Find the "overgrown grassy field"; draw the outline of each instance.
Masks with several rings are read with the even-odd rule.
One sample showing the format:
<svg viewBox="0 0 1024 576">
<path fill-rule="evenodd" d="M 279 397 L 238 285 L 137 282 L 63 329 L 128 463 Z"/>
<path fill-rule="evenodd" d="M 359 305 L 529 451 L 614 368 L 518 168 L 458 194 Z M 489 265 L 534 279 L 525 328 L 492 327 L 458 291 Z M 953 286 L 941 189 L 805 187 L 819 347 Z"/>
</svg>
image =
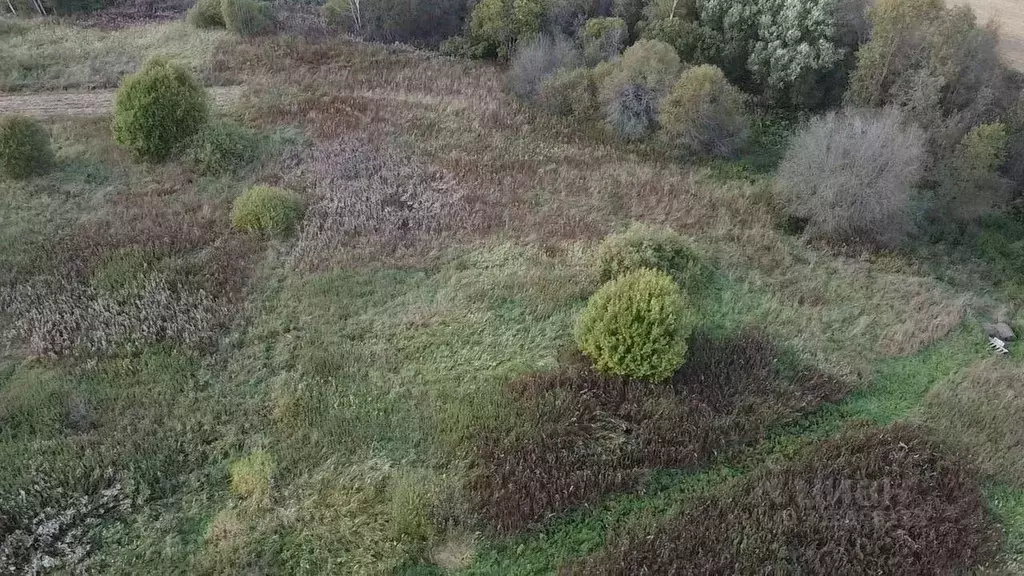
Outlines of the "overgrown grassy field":
<svg viewBox="0 0 1024 576">
<path fill-rule="evenodd" d="M 932 568 L 1024 569 L 1024 471 L 1021 466 L 1024 366 L 1018 358 L 992 357 L 978 323 L 1021 306 L 1013 249 L 994 250 L 984 259 L 903 251 L 860 255 L 826 250 L 787 233 L 768 196 L 768 175 L 751 161 L 683 166 L 651 144 L 623 144 L 592 128 L 538 116 L 504 94 L 499 67 L 400 48 L 338 40 L 318 42 L 282 37 L 239 39 L 174 23 L 112 31 L 0 21 L 0 91 L 111 87 L 150 53 L 166 54 L 191 68 L 205 84 L 241 83 L 245 96 L 220 119 L 243 125 L 236 152 L 189 153 L 160 166 L 135 162 L 112 141 L 109 117 L 47 119 L 58 154 L 53 173 L 22 182 L 0 181 L 0 573 L 57 567 L 91 573 L 516 574 L 582 573 L 612 557 L 619 567 L 642 562 L 644 537 L 671 539 L 703 509 L 730 517 L 722 502 L 743 501 L 745 515 L 782 513 L 759 507 L 750 485 L 783 486 L 808 474 L 866 474 L 854 457 L 843 470 L 816 468 L 854 438 L 882 454 L 910 454 L 914 474 L 956 470 L 923 512 L 914 508 L 922 492 L 907 491 L 906 516 L 946 523 L 941 506 L 960 506 L 959 523 L 922 547 L 976 543 L 969 558 L 930 557 Z M 690 362 L 673 380 L 686 394 L 638 389 L 632 404 L 609 397 L 614 385 L 576 367 L 572 333 L 576 315 L 599 284 L 594 258 L 599 240 L 637 220 L 667 226 L 689 238 L 713 272 Z M 247 234 L 231 229 L 231 201 L 254 183 L 281 186 L 300 195 L 306 212 L 293 237 Z M 868 425 L 885 428 L 882 441 L 857 436 Z"/>
</svg>

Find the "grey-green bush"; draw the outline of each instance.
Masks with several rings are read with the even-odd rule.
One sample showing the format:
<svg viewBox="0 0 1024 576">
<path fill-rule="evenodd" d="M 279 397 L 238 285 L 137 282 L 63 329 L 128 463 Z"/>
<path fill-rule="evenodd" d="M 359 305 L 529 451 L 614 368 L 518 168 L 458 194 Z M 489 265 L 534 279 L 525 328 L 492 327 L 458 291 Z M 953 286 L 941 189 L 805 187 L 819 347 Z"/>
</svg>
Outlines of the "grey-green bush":
<svg viewBox="0 0 1024 576">
<path fill-rule="evenodd" d="M 570 40 L 560 36 L 542 35 L 531 41 L 518 44 L 506 77 L 510 92 L 523 99 L 531 100 L 537 97 L 542 83 L 548 78 L 561 71 L 575 69 L 580 63 L 580 58 L 575 46 Z"/>
<path fill-rule="evenodd" d="M 272 13 L 270 5 L 256 0 L 221 0 L 222 16 L 226 28 L 241 36 L 253 36 L 267 31 L 270 27 L 272 20 Z"/>
<path fill-rule="evenodd" d="M 744 109 L 744 95 L 736 88 L 729 84 L 721 70 L 711 65 L 703 65 L 689 69 L 682 74 L 672 90 L 661 103 L 659 121 L 666 133 L 693 153 L 721 157 L 734 157 L 746 142 L 750 127 Z"/>
<path fill-rule="evenodd" d="M 807 221 L 806 234 L 834 242 L 883 247 L 897 246 L 911 228 L 910 206 L 912 189 L 922 173 L 925 160 L 925 134 L 918 128 L 906 125 L 900 112 L 894 108 L 877 111 L 832 112 L 814 119 L 794 138 L 781 164 L 776 177 L 777 195 L 783 208 L 790 216 Z"/>
<path fill-rule="evenodd" d="M 37 121 L 23 116 L 12 116 L 0 117 L 0 173 L 11 179 L 23 179 L 42 174 L 48 171 L 54 164 L 54 156 L 49 133 L 44 126 Z"/>
<path fill-rule="evenodd" d="M 124 78 L 116 95 L 113 128 L 116 141 L 129 150 L 138 158 L 155 162 L 163 161 L 183 148 L 207 124 L 210 106 L 208 95 L 186 70 L 163 59 L 155 58 L 148 61 L 140 71 Z"/>
</svg>

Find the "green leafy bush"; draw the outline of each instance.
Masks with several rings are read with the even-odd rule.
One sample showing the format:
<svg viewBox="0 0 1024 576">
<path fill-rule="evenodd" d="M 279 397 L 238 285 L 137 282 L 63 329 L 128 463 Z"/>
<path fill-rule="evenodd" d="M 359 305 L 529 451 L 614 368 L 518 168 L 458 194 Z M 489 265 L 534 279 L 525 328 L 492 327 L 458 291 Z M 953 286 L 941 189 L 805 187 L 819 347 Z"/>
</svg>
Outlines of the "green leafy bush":
<svg viewBox="0 0 1024 576">
<path fill-rule="evenodd" d="M 293 230 L 302 213 L 302 206 L 298 197 L 292 193 L 279 188 L 264 186 L 254 186 L 235 199 L 231 215 L 232 223 L 237 230 L 278 234 L 288 234 Z"/>
<path fill-rule="evenodd" d="M 21 116 L 5 116 L 0 119 L 0 173 L 11 179 L 23 179 L 44 173 L 50 169 L 55 162 L 49 133 L 43 125 L 32 119 Z"/>
<path fill-rule="evenodd" d="M 943 224 L 963 225 L 976 222 L 983 217 L 1004 210 L 1010 201 L 1008 191 L 999 173 L 1000 168 L 1006 160 L 1008 138 L 1004 124 L 999 123 L 977 125 L 962 139 L 952 159 L 942 171 L 940 191 Z"/>
<path fill-rule="evenodd" d="M 589 19 L 584 26 L 581 35 L 584 56 L 588 65 L 592 66 L 599 62 L 612 59 L 621 53 L 628 39 L 628 31 L 626 23 L 623 19 L 614 17 Z"/>
<path fill-rule="evenodd" d="M 598 274 L 603 283 L 632 272 L 644 269 L 658 270 L 667 274 L 690 296 L 699 294 L 705 290 L 710 282 L 710 270 L 686 240 L 669 228 L 638 223 L 619 233 L 610 235 L 602 241 L 598 248 L 597 259 Z"/>
<path fill-rule="evenodd" d="M 619 277 L 603 285 L 589 300 L 578 321 L 576 328 L 576 339 L 581 351 L 593 361 L 598 370 L 615 375 L 645 381 L 660 382 L 671 376 L 684 362 L 687 348 L 686 341 L 695 325 L 694 314 L 686 297 L 670 276 L 660 271 L 643 269 Z"/>
<path fill-rule="evenodd" d="M 193 164 L 198 172 L 205 175 L 218 175 L 240 170 L 248 166 L 257 160 L 260 154 L 260 141 L 256 133 L 234 122 L 227 120 L 216 120 L 209 123 L 200 134 L 188 152 L 189 162 Z"/>
<path fill-rule="evenodd" d="M 572 70 L 562 70 L 544 80 L 540 87 L 537 102 L 541 108 L 550 114 L 578 119 L 588 118 L 594 116 L 598 110 L 596 95 L 596 88 L 590 70 L 585 68 L 577 68 Z"/>
<path fill-rule="evenodd" d="M 481 0 L 475 7 L 470 15 L 469 30 L 471 42 L 479 46 L 479 52 L 485 56 L 495 56 L 502 59 L 507 59 L 512 55 L 515 45 L 519 39 L 541 33 L 546 7 L 542 0 Z"/>
<path fill-rule="evenodd" d="M 749 125 L 744 110 L 744 98 L 742 93 L 728 82 L 720 69 L 710 65 L 704 65 L 689 69 L 682 74 L 672 91 L 661 103 L 659 120 L 666 133 L 695 153 L 723 157 L 733 157 L 744 145 L 749 133 Z"/>
<path fill-rule="evenodd" d="M 255 0 L 221 0 L 222 16 L 226 28 L 242 36 L 252 36 L 267 31 L 272 21 L 272 12 L 269 4 Z"/>
<path fill-rule="evenodd" d="M 198 28 L 222 28 L 226 26 L 223 16 L 221 0 L 197 0 L 195 4 L 189 9 L 186 15 L 187 22 Z"/>
<path fill-rule="evenodd" d="M 208 95 L 186 70 L 163 59 L 155 58 L 148 61 L 140 71 L 124 78 L 116 95 L 113 128 L 116 141 L 142 159 L 158 162 L 165 160 L 184 146 L 206 125 L 210 108 Z"/>
<path fill-rule="evenodd" d="M 681 60 L 691 62 L 703 60 L 701 53 L 701 39 L 707 36 L 706 30 L 700 27 L 698 23 L 680 18 L 667 19 L 667 18 L 642 22 L 640 36 L 645 39 L 662 41 L 671 46 L 675 49 Z"/>
</svg>

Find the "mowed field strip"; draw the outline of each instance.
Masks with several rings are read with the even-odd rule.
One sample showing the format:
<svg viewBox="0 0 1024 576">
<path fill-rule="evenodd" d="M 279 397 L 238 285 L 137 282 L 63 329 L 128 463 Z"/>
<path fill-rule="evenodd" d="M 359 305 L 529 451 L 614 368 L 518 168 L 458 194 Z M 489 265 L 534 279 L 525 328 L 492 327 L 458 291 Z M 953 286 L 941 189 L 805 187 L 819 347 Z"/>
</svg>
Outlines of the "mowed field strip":
<svg viewBox="0 0 1024 576">
<path fill-rule="evenodd" d="M 979 18 L 979 23 L 983 24 L 993 20 L 999 25 L 1000 45 L 1000 51 L 1009 63 L 1019 70 L 1024 71 L 1024 0 L 956 0 L 957 4 L 967 4 L 973 7 Z"/>
<path fill-rule="evenodd" d="M 17 114 L 42 118 L 93 116 L 102 116 L 112 113 L 116 89 L 80 92 L 45 92 L 23 93 L 0 93 L 0 115 Z M 227 107 L 238 101 L 244 91 L 242 86 L 210 87 L 208 91 L 215 105 L 220 108 Z"/>
</svg>

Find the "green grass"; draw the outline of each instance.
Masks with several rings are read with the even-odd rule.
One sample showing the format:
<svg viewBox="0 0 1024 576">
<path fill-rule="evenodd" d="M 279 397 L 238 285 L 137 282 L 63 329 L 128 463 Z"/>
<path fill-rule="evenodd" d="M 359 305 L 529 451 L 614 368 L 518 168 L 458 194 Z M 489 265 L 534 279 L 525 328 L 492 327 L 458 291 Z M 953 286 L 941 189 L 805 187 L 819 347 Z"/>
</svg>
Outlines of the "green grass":
<svg viewBox="0 0 1024 576">
<path fill-rule="evenodd" d="M 23 91 L 68 89 L 111 88 L 117 86 L 121 76 L 133 72 L 150 56 L 160 55 L 189 68 L 194 74 L 210 83 L 215 77 L 213 64 L 217 54 L 233 41 L 230 34 L 223 30 L 197 30 L 182 22 L 176 22 L 131 26 L 113 31 L 106 31 L 96 28 L 80 28 L 70 24 L 38 21 L 28 24 L 2 36 L 4 57 L 0 62 L 0 91 Z"/>
</svg>

